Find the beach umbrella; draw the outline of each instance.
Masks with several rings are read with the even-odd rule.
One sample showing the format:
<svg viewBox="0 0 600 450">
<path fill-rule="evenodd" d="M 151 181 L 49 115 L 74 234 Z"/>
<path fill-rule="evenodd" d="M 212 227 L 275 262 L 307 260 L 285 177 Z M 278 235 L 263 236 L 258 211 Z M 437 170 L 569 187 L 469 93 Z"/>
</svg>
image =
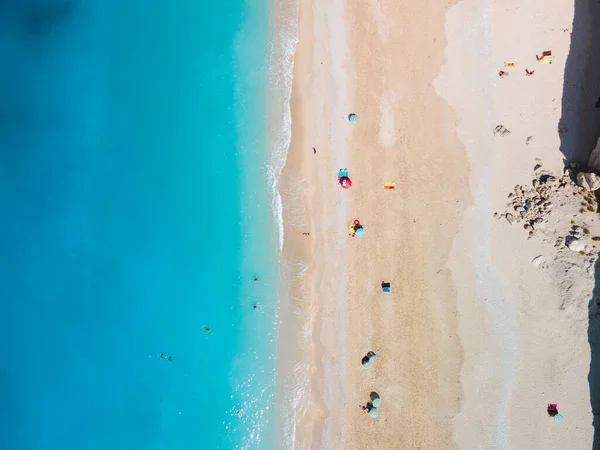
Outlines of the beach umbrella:
<svg viewBox="0 0 600 450">
<path fill-rule="evenodd" d="M 356 114 L 352 113 L 350 115 L 349 113 L 348 120 L 353 124 L 358 124 L 359 120 L 359 118 Z"/>
<path fill-rule="evenodd" d="M 381 401 L 379 397 L 376 398 L 372 400 L 372 405 L 376 408 L 380 407 Z"/>
<path fill-rule="evenodd" d="M 361 228 L 356 229 L 355 234 L 356 232 L 356 236 L 360 238 L 364 237 L 365 233 L 364 228 L 361 227 Z"/>
<path fill-rule="evenodd" d="M 350 178 L 343 176 L 345 177 L 340 177 L 339 182 L 342 188 L 344 189 L 348 189 L 352 186 L 352 182 Z"/>
<path fill-rule="evenodd" d="M 367 368 L 373 363 L 371 362 L 373 361 L 369 360 L 363 364 L 363 367 Z"/>
<path fill-rule="evenodd" d="M 378 416 L 378 411 L 376 407 L 374 407 L 370 409 L 369 412 L 370 417 L 375 418 L 379 417 Z"/>
<path fill-rule="evenodd" d="M 563 416 L 560 414 L 558 414 L 554 416 L 554 422 L 558 424 L 559 424 L 563 422 Z"/>
<path fill-rule="evenodd" d="M 374 353 L 371 357 L 370 355 L 369 362 L 370 364 L 374 363 L 376 360 L 376 356 Z"/>
</svg>

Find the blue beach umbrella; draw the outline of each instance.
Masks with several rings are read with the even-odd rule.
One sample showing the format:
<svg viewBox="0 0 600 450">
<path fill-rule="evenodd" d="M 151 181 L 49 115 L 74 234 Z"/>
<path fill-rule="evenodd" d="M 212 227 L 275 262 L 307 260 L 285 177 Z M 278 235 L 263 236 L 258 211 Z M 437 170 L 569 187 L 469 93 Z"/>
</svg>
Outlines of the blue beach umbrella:
<svg viewBox="0 0 600 450">
<path fill-rule="evenodd" d="M 377 357 L 376 356 L 374 353 L 369 359 L 369 363 L 371 364 L 375 362 Z"/>
<path fill-rule="evenodd" d="M 563 416 L 560 414 L 558 414 L 554 416 L 554 422 L 558 424 L 559 424 L 563 422 Z"/>
<path fill-rule="evenodd" d="M 373 361 L 369 360 L 363 364 L 363 367 L 367 368 L 373 363 L 371 362 Z"/>
<path fill-rule="evenodd" d="M 364 228 L 358 228 L 355 233 L 356 233 L 356 236 L 360 238 L 364 237 L 365 233 Z"/>
<path fill-rule="evenodd" d="M 380 398 L 378 397 L 374 399 L 373 398 L 372 405 L 376 408 L 378 408 L 380 406 L 381 402 Z"/>
<path fill-rule="evenodd" d="M 378 411 L 376 407 L 374 407 L 370 409 L 369 414 L 371 418 L 377 418 L 378 416 Z"/>
<path fill-rule="evenodd" d="M 359 118 L 356 114 L 352 113 L 350 115 L 349 113 L 348 120 L 353 124 L 358 124 L 359 120 Z"/>
</svg>

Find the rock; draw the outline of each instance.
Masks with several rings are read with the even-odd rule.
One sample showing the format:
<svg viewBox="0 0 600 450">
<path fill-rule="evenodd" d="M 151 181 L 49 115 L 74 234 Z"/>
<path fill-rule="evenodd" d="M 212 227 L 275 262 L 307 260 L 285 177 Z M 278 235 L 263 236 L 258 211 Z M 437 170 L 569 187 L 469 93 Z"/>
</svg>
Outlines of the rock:
<svg viewBox="0 0 600 450">
<path fill-rule="evenodd" d="M 591 192 L 595 191 L 600 188 L 600 177 L 594 173 L 587 173 L 581 172 L 577 174 L 577 184 L 586 190 Z"/>
<path fill-rule="evenodd" d="M 567 243 L 567 247 L 571 250 L 577 252 L 581 251 L 585 251 L 585 243 L 578 239 L 572 239 Z"/>
<path fill-rule="evenodd" d="M 521 206 L 517 206 L 514 208 L 516 212 L 524 212 L 525 210 L 525 208 Z"/>
<path fill-rule="evenodd" d="M 494 136 L 502 136 L 500 137 L 508 136 L 510 133 L 507 128 L 503 126 L 505 125 L 497 125 L 495 129 L 494 127 Z"/>
<path fill-rule="evenodd" d="M 526 139 L 525 143 L 527 144 L 525 145 L 529 145 L 533 139 L 533 136 L 528 136 Z M 534 170 L 536 170 L 535 168 Z"/>
<path fill-rule="evenodd" d="M 493 216 L 493 217 L 497 219 L 499 215 L 498 214 L 496 211 Z"/>
<path fill-rule="evenodd" d="M 532 260 L 532 264 L 537 267 L 541 266 L 542 265 L 546 262 L 545 258 L 543 255 L 539 255 Z"/>
<path fill-rule="evenodd" d="M 514 216 L 512 214 L 508 213 L 505 216 L 505 217 L 509 224 L 512 224 L 514 219 Z"/>
<path fill-rule="evenodd" d="M 534 225 L 539 225 L 543 223 L 545 221 L 541 218 L 536 218 L 533 222 Z"/>
<path fill-rule="evenodd" d="M 502 125 L 497 125 L 494 130 L 493 134 L 496 135 L 503 137 L 511 134 L 511 132 Z"/>
<path fill-rule="evenodd" d="M 600 171 L 600 138 L 598 138 L 596 145 L 592 151 L 589 158 L 588 163 L 588 167 L 593 170 Z"/>
</svg>

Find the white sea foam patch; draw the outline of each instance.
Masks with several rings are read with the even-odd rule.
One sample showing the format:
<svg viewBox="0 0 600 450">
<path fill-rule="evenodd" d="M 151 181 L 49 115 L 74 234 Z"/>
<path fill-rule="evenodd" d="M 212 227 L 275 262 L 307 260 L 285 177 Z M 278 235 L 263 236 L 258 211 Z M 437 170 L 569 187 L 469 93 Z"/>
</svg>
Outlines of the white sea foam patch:
<svg viewBox="0 0 600 450">
<path fill-rule="evenodd" d="M 269 97 L 271 109 L 270 116 L 269 136 L 272 141 L 267 171 L 269 182 L 273 190 L 272 208 L 278 228 L 279 246 L 281 252 L 284 238 L 282 199 L 279 190 L 279 184 L 281 173 L 287 161 L 287 156 L 291 139 L 291 125 L 292 121 L 290 104 L 292 88 L 294 61 L 294 56 L 298 40 L 298 21 L 299 1 L 289 2 L 281 0 L 277 3 L 276 8 L 278 12 L 275 22 L 275 30 L 271 41 L 270 62 L 270 88 Z"/>
<path fill-rule="evenodd" d="M 304 282 L 309 266 L 305 261 L 296 258 L 283 261 L 283 271 L 289 276 L 289 280 L 295 287 L 293 295 L 289 300 L 288 315 L 286 329 L 288 330 L 287 339 L 293 338 L 293 343 L 288 342 L 287 348 L 293 349 L 292 355 L 281 355 L 282 361 L 285 368 L 282 379 L 280 380 L 282 396 L 282 448 L 294 448 L 295 444 L 297 424 L 302 413 L 306 408 L 306 404 L 309 397 L 310 387 L 310 356 L 312 341 L 312 327 L 311 298 Z"/>
</svg>

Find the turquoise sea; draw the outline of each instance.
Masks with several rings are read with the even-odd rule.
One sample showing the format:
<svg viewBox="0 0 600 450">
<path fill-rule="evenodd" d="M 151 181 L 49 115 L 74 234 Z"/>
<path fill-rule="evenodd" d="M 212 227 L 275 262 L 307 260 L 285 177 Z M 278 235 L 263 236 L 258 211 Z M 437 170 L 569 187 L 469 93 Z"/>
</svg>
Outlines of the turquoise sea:
<svg viewBox="0 0 600 450">
<path fill-rule="evenodd" d="M 277 327 L 278 253 L 277 223 L 272 209 L 272 189 L 267 177 L 266 104 L 270 19 L 267 1 L 119 0 L 0 0 L 0 281 L 2 357 L 0 361 L 0 429 L 3 450 L 192 449 L 274 448 L 274 386 Z"/>
</svg>

